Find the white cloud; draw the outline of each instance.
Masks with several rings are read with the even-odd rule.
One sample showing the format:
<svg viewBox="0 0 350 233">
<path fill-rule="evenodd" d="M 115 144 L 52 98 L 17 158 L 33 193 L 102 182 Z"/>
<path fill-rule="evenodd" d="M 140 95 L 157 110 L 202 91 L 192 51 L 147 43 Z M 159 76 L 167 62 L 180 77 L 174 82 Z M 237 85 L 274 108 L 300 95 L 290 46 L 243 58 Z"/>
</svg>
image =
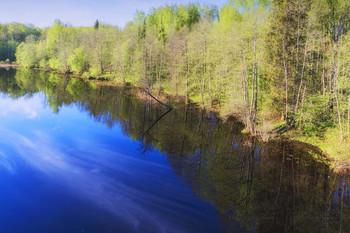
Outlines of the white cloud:
<svg viewBox="0 0 350 233">
<path fill-rule="evenodd" d="M 42 105 L 39 99 L 37 98 L 33 98 L 27 99 L 24 97 L 18 98 L 20 99 L 2 98 L 0 100 L 0 116 L 11 116 L 11 114 L 20 114 L 29 119 L 34 119 L 39 118 L 39 111 L 42 107 Z"/>
</svg>

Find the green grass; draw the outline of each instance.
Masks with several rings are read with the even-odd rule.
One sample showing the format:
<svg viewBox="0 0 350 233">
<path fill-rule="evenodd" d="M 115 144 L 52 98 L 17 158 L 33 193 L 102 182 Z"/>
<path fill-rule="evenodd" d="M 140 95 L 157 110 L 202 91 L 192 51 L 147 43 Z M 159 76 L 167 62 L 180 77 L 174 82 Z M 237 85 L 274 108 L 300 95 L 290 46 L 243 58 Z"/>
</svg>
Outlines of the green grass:
<svg viewBox="0 0 350 233">
<path fill-rule="evenodd" d="M 331 160 L 331 164 L 330 165 L 333 169 L 337 170 L 341 169 L 345 167 L 350 168 L 350 141 L 348 137 L 343 140 L 340 139 L 340 130 L 336 128 L 327 128 L 324 133 L 322 137 L 320 137 L 316 134 L 301 133 L 294 131 L 288 132 L 286 135 L 293 139 L 313 145 L 321 149 L 325 153 L 326 153 Z"/>
</svg>

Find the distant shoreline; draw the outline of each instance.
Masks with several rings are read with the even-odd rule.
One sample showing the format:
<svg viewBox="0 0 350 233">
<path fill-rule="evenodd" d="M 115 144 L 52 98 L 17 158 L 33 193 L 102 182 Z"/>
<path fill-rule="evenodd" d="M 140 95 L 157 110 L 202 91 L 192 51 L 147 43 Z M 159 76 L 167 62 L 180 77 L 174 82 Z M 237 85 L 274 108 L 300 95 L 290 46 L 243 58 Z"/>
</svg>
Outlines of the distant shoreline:
<svg viewBox="0 0 350 233">
<path fill-rule="evenodd" d="M 5 68 L 14 67 L 18 67 L 21 65 L 17 64 L 1 64 L 0 62 L 0 68 Z"/>
</svg>

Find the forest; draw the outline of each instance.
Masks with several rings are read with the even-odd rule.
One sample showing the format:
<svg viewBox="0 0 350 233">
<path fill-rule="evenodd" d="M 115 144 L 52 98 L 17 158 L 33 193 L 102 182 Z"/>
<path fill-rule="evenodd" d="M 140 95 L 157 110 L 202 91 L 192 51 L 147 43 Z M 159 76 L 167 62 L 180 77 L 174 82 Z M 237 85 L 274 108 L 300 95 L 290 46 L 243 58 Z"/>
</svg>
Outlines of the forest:
<svg viewBox="0 0 350 233">
<path fill-rule="evenodd" d="M 142 89 L 155 95 L 175 96 L 197 104 L 204 108 L 218 111 L 223 117 L 234 116 L 244 123 L 246 127 L 245 131 L 258 136 L 265 140 L 275 134 L 282 134 L 317 146 L 329 154 L 343 160 L 350 160 L 350 94 L 349 90 L 350 58 L 350 0 L 237 0 L 228 2 L 222 6 L 205 6 L 200 4 L 176 5 L 167 5 L 145 12 L 137 11 L 133 20 L 121 28 L 97 20 L 91 27 L 74 27 L 57 19 L 52 27 L 40 29 L 33 26 L 14 23 L 0 25 L 0 61 L 17 63 L 26 68 L 41 68 L 88 78 L 106 79 L 122 85 L 131 85 Z"/>
</svg>

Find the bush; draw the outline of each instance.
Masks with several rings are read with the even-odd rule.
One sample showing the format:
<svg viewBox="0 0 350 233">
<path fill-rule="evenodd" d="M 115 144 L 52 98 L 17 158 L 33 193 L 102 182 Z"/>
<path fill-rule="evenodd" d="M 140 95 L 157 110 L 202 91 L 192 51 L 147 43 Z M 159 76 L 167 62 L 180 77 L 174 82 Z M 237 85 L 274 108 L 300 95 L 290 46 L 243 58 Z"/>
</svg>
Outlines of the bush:
<svg viewBox="0 0 350 233">
<path fill-rule="evenodd" d="M 80 48 L 76 48 L 72 54 L 70 56 L 67 61 L 68 64 L 72 72 L 80 74 L 87 70 L 87 59 L 84 52 L 82 48 L 78 47 Z"/>
</svg>

